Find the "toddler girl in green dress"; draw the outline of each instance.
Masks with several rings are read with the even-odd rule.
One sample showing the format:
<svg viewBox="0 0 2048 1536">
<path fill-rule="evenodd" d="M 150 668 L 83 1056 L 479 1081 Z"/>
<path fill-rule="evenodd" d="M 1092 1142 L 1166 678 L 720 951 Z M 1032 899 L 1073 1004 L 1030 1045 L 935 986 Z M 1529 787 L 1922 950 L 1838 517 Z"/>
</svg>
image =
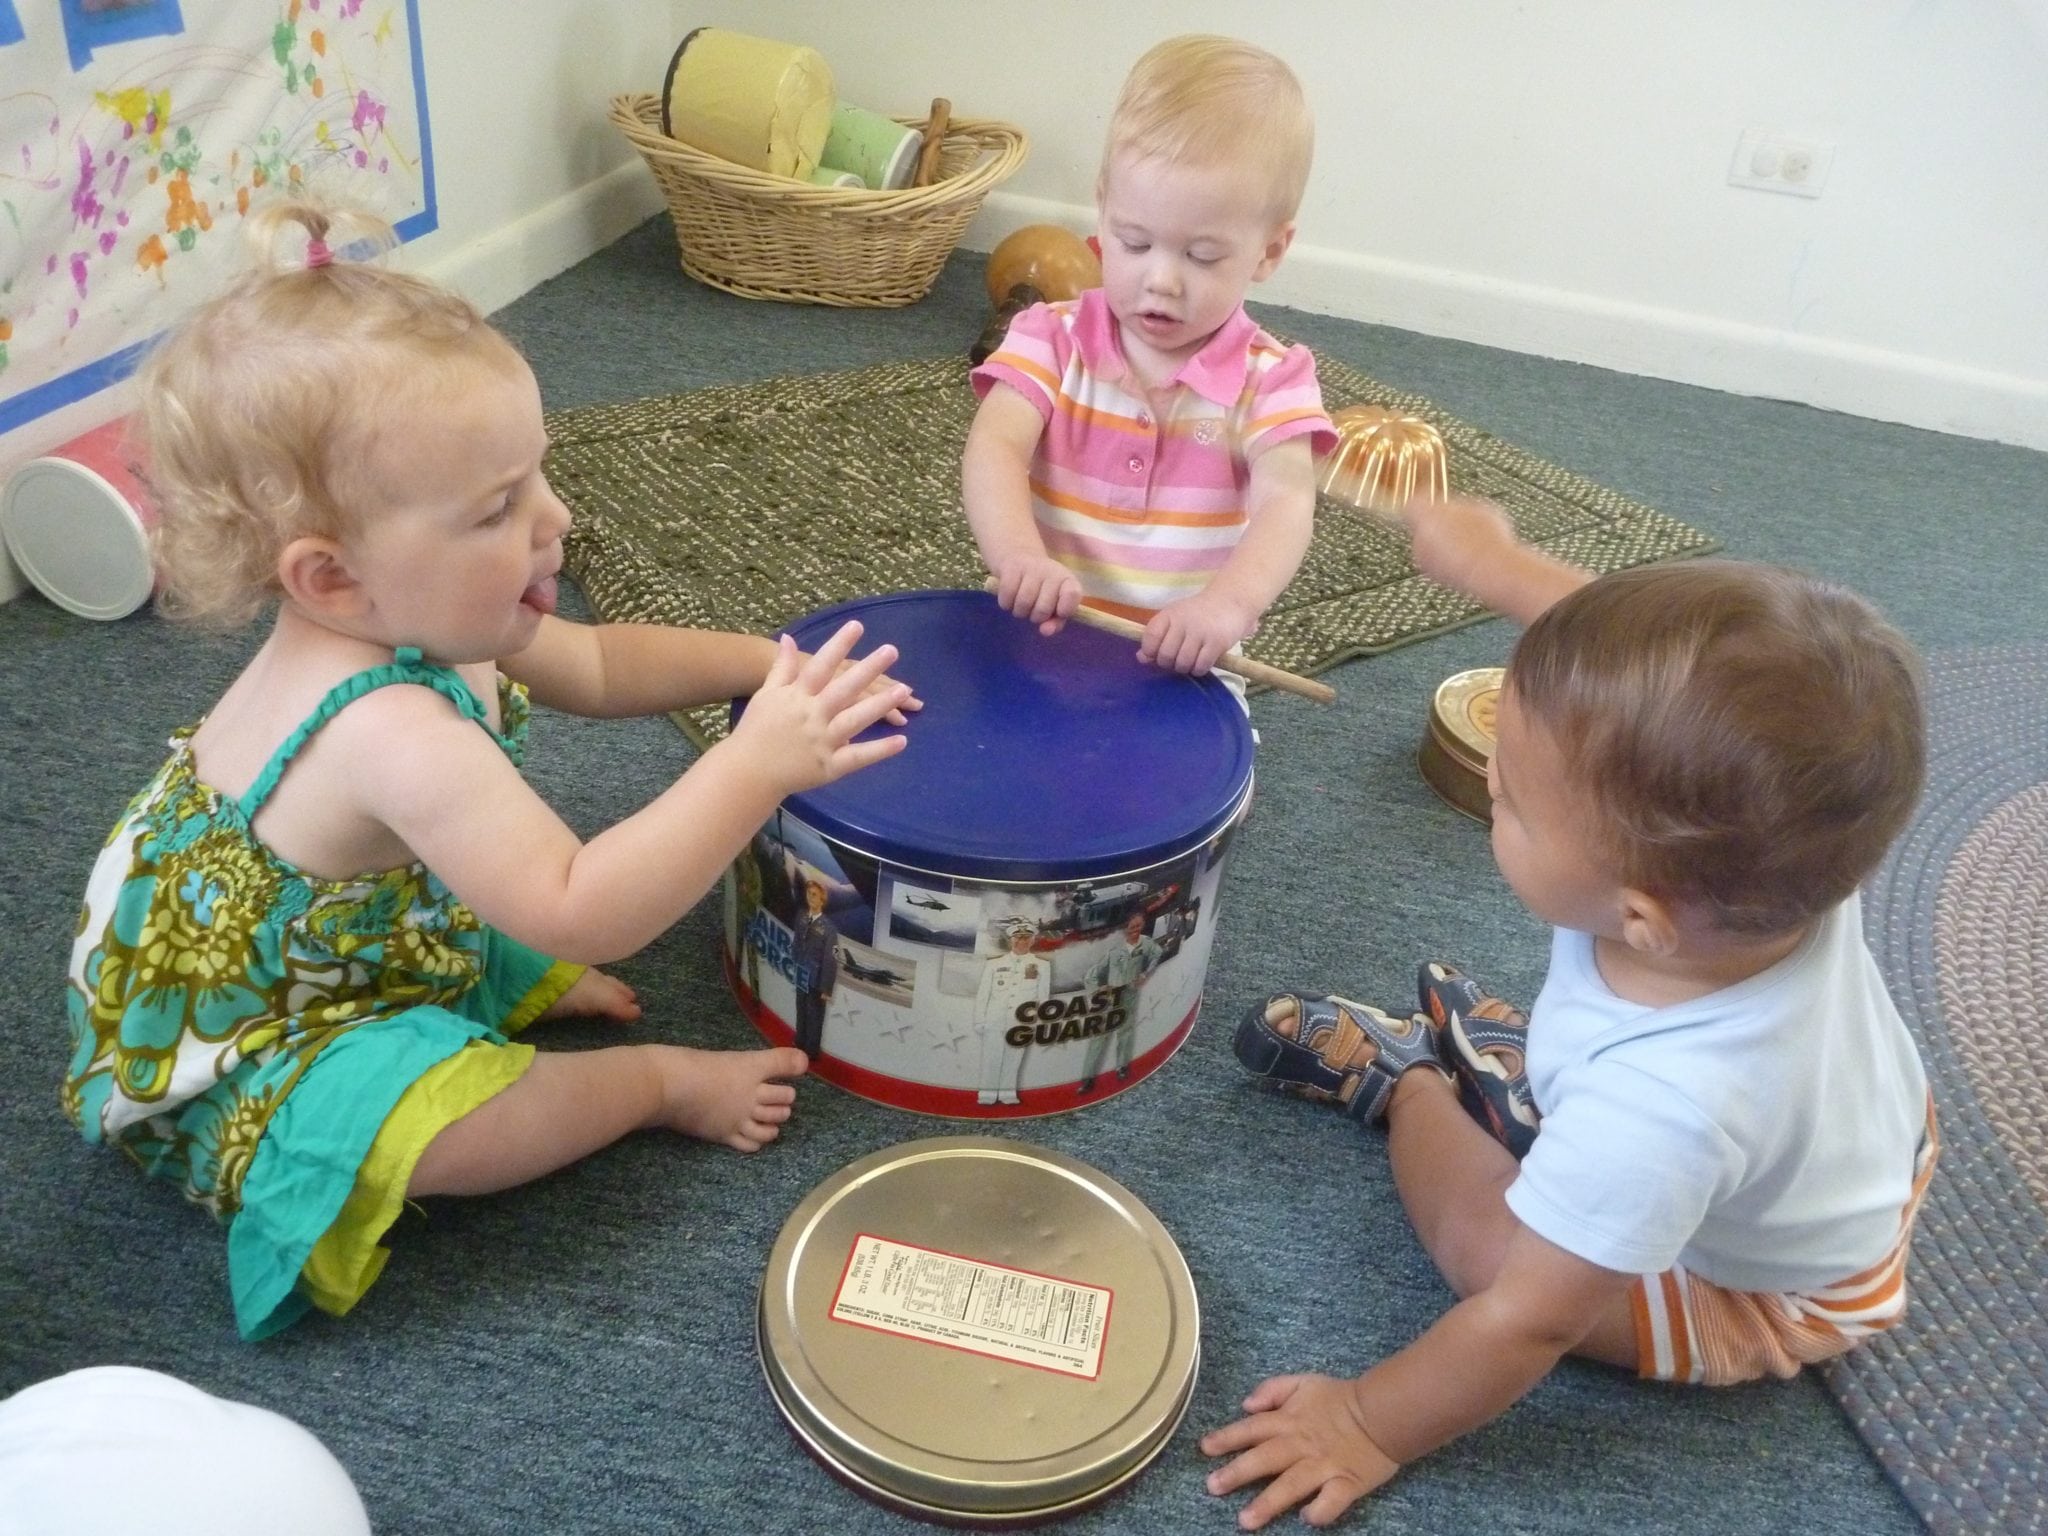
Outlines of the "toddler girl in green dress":
<svg viewBox="0 0 2048 1536">
<path fill-rule="evenodd" d="M 823 783 L 901 750 L 900 733 L 856 744 L 855 735 L 917 702 L 886 675 L 893 647 L 850 662 L 858 624 L 806 657 L 790 641 L 657 627 L 578 625 L 553 614 L 567 513 L 542 473 L 546 437 L 535 379 L 514 348 L 465 301 L 412 276 L 336 254 L 342 236 L 388 244 L 386 226 L 281 203 L 250 217 L 260 264 L 174 331 L 144 366 L 141 415 L 162 520 L 157 542 L 166 611 L 232 625 L 275 610 L 269 637 L 202 722 L 173 736 L 168 760 L 123 815 L 93 868 L 66 989 L 73 1044 L 62 1099 L 88 1141 L 113 1143 L 226 1223 L 235 1318 L 245 1338 L 275 1333 L 312 1306 L 342 1314 L 369 1288 L 389 1255 L 382 1238 L 407 1197 L 494 1192 L 544 1175 L 643 1127 L 664 1127 L 749 1152 L 777 1137 L 807 1059 L 793 1049 L 713 1052 L 657 1043 L 540 1054 L 509 1037 L 535 1021 L 574 1013 L 630 1022 L 641 1013 L 631 988 L 591 967 L 634 953 L 685 914 L 785 795 Z M 529 699 L 590 717 L 672 710 L 751 691 L 740 726 L 648 806 L 584 844 L 518 773 Z"/>
</svg>

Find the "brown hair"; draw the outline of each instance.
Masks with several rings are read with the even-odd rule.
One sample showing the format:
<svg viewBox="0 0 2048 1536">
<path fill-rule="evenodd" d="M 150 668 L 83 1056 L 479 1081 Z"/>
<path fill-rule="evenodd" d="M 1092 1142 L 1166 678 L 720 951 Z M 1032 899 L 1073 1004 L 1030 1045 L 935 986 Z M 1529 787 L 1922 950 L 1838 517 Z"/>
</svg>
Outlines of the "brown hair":
<svg viewBox="0 0 2048 1536">
<path fill-rule="evenodd" d="M 1182 164 L 1242 166 L 1265 182 L 1271 216 L 1280 224 L 1292 219 L 1299 209 L 1313 154 L 1313 118 L 1298 79 L 1282 60 L 1265 50 L 1233 38 L 1195 34 L 1168 39 L 1148 51 L 1132 68 L 1112 114 L 1097 192 L 1107 181 L 1111 161 L 1125 150 Z"/>
<path fill-rule="evenodd" d="M 1843 589 L 1774 567 L 1728 561 L 1695 561 L 1623 571 L 1590 582 L 1543 613 L 1522 636 L 1509 662 L 1508 681 L 1521 708 L 1548 731 L 1589 803 L 1605 851 L 1619 861 L 1624 882 L 1703 913 L 1723 931 L 1752 937 L 1784 933 L 1844 900 L 1877 864 L 1906 821 L 1922 787 L 1925 753 L 1919 662 L 1909 643 L 1867 601 Z"/>
<path fill-rule="evenodd" d="M 397 488 L 379 483 L 373 450 L 379 430 L 481 361 L 507 367 L 518 353 L 469 302 L 425 280 L 354 258 L 379 254 L 394 238 L 389 225 L 370 215 L 281 200 L 252 212 L 243 231 L 255 258 L 251 268 L 167 335 L 139 371 L 140 419 L 149 479 L 162 513 L 154 540 L 166 613 L 222 627 L 247 622 L 279 595 L 275 562 L 286 545 L 303 535 L 343 536 L 378 497 Z"/>
</svg>

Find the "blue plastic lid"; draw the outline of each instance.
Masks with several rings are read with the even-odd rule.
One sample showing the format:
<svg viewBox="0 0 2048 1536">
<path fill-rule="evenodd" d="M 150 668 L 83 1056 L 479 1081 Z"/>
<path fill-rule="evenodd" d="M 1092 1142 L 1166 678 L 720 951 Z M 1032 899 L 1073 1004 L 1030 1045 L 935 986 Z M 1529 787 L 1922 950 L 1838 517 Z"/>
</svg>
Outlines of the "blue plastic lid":
<svg viewBox="0 0 2048 1536">
<path fill-rule="evenodd" d="M 910 745 L 898 756 L 787 800 L 786 809 L 834 842 L 893 864 L 970 878 L 1052 884 L 1139 870 L 1193 850 L 1227 826 L 1251 785 L 1254 749 L 1249 720 L 1231 691 L 1213 676 L 1195 680 L 1137 662 L 1135 642 L 1071 622 L 1050 639 L 979 591 L 928 591 L 861 599 L 819 611 L 788 627 L 799 646 L 812 651 L 850 617 L 866 627 L 855 654 L 892 642 L 902 654 L 891 674 L 911 684 L 925 704 L 906 727 Z"/>
</svg>

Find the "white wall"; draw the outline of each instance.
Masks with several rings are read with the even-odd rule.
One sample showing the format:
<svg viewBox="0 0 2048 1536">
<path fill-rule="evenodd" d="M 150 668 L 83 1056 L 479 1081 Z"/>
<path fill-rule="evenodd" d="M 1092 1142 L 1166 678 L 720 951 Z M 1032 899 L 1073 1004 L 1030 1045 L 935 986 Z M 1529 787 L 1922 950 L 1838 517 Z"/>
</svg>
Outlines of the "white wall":
<svg viewBox="0 0 2048 1536">
<path fill-rule="evenodd" d="M 619 91 L 658 91 L 669 59 L 689 25 L 682 0 L 543 0 L 514 6 L 499 0 L 421 0 L 421 28 L 438 177 L 440 229 L 407 247 L 408 262 L 459 289 L 488 311 L 500 307 L 617 238 L 662 207 L 661 199 L 637 154 L 605 117 L 609 101 Z"/>
<path fill-rule="evenodd" d="M 1300 73 L 1318 115 L 1319 149 L 1294 251 L 1261 297 L 1322 312 L 1978 436 L 2048 446 L 2048 0 L 1745 0 L 1646 7 L 1637 0 L 1427 0 L 1180 1 L 1174 6 L 1043 0 L 1028 8 L 976 0 L 903 0 L 865 9 L 811 0 L 701 0 L 689 19 L 812 43 L 833 63 L 842 98 L 907 113 L 943 93 L 959 112 L 1012 119 L 1032 134 L 1032 156 L 971 229 L 967 243 L 984 250 L 1012 226 L 1042 218 L 1087 227 L 1102 130 L 1124 70 L 1151 42 L 1180 31 L 1228 31 L 1276 50 Z M 1727 185 L 1738 134 L 1753 125 L 1837 146 L 1822 197 L 1810 200 Z"/>
<path fill-rule="evenodd" d="M 2048 0 L 1742 0 L 1649 8 L 1631 0 L 1442 0 L 1398 5 L 1389 0 L 1181 0 L 1174 6 L 1045 0 L 1028 9 L 980 0 L 901 0 L 863 9 L 815 0 L 426 1 L 421 16 L 441 228 L 407 248 L 407 259 L 495 309 L 660 209 L 651 180 L 603 115 L 614 91 L 658 88 L 669 53 L 689 27 L 712 23 L 814 44 L 834 66 L 844 99 L 910 113 L 943 93 L 960 113 L 1009 118 L 1033 135 L 1031 157 L 969 230 L 968 245 L 984 250 L 1017 224 L 1048 219 L 1088 228 L 1101 133 L 1123 72 L 1148 45 L 1176 31 L 1230 31 L 1280 51 L 1300 72 L 1318 113 L 1319 150 L 1293 254 L 1260 296 L 1311 310 L 2048 449 Z M 1812 201 L 1727 186 L 1737 135 L 1752 125 L 1837 146 L 1823 197 Z M 123 407 L 102 396 L 0 437 L 0 473 Z M 12 577 L 0 554 L 0 599 Z"/>
</svg>

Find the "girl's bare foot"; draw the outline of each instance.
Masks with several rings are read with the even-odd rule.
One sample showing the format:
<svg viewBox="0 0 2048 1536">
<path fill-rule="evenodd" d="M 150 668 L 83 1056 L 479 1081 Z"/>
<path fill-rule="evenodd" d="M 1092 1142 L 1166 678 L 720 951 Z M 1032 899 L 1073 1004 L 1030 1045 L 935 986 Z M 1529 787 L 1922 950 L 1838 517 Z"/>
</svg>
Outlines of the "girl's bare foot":
<svg viewBox="0 0 2048 1536">
<path fill-rule="evenodd" d="M 571 1017 L 596 1017 L 623 1023 L 634 1022 L 641 1018 L 643 1011 L 634 991 L 629 985 L 591 966 L 551 1005 L 538 1016 L 538 1022 Z"/>
<path fill-rule="evenodd" d="M 678 1046 L 655 1046 L 654 1050 L 664 1099 L 656 1122 L 699 1139 L 718 1142 L 742 1152 L 756 1151 L 779 1136 L 781 1125 L 789 1119 L 795 1096 L 794 1086 L 776 1079 L 796 1078 L 807 1070 L 808 1058 L 794 1047 L 744 1051 L 707 1051 Z"/>
</svg>

